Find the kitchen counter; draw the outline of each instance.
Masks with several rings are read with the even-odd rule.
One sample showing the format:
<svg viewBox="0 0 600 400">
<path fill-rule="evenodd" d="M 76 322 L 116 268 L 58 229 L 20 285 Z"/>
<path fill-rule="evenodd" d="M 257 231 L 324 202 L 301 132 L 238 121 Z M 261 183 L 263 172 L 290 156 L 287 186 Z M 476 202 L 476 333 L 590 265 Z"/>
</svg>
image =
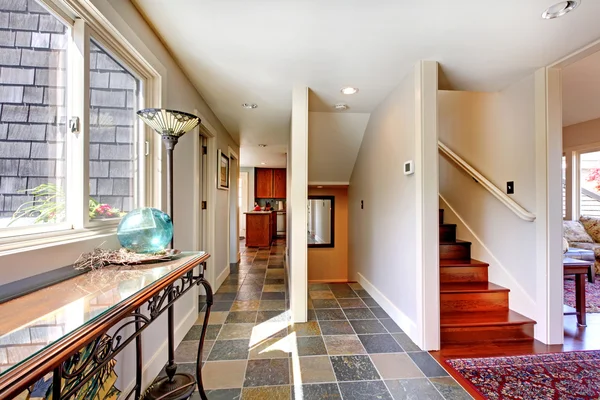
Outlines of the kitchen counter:
<svg viewBox="0 0 600 400">
<path fill-rule="evenodd" d="M 273 226 L 273 220 L 276 215 L 270 211 L 253 211 L 249 212 L 245 212 L 246 220 L 246 247 L 269 247 L 273 236 L 276 231 L 276 227 Z"/>
</svg>

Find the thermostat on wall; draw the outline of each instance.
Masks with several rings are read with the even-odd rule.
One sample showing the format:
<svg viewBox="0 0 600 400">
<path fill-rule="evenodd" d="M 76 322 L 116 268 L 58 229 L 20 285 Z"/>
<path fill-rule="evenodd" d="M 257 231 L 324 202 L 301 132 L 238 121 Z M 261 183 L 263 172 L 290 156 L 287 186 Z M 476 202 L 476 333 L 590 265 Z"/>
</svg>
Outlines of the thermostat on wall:
<svg viewBox="0 0 600 400">
<path fill-rule="evenodd" d="M 412 160 L 411 160 L 404 163 L 404 174 L 406 175 L 410 175 L 414 173 L 414 164 Z"/>
</svg>

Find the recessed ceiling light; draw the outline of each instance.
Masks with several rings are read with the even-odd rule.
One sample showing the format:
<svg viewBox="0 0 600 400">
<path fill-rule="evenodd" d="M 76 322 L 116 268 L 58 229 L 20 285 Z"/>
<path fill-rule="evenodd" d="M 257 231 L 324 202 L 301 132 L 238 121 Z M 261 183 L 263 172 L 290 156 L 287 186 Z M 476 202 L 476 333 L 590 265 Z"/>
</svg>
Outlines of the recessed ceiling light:
<svg viewBox="0 0 600 400">
<path fill-rule="evenodd" d="M 341 92 L 346 95 L 350 95 L 354 94 L 358 92 L 358 88 L 352 87 L 345 87 L 341 89 Z"/>
<path fill-rule="evenodd" d="M 334 108 L 338 110 L 344 110 L 348 109 L 348 105 L 343 103 L 339 103 L 334 105 Z"/>
<path fill-rule="evenodd" d="M 579 5 L 579 0 L 570 0 L 566 1 L 562 1 L 558 3 L 551 6 L 542 13 L 542 18 L 547 19 L 552 19 L 561 17 L 573 10 Z"/>
<path fill-rule="evenodd" d="M 261 165 L 266 165 L 266 163 L 265 162 L 261 162 Z"/>
<path fill-rule="evenodd" d="M 255 109 L 259 106 L 257 104 L 253 103 L 243 103 L 242 106 L 243 108 L 250 109 Z"/>
<path fill-rule="evenodd" d="M 258 144 L 259 147 L 264 148 L 268 146 L 265 144 Z"/>
</svg>

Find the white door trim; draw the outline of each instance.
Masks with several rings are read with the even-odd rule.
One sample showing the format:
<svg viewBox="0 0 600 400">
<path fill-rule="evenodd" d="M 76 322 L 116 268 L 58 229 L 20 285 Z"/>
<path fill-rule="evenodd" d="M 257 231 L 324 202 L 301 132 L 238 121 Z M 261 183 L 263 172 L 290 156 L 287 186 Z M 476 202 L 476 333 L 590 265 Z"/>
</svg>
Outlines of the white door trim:
<svg viewBox="0 0 600 400">
<path fill-rule="evenodd" d="M 217 149 L 216 138 L 217 132 L 209 123 L 203 121 L 200 130 L 207 139 L 206 172 L 205 171 L 206 181 L 206 189 L 203 195 L 207 202 L 207 208 L 204 215 L 204 229 L 202 237 L 203 245 L 202 249 L 211 255 L 207 262 L 206 278 L 210 285 L 216 290 L 216 276 L 215 253 L 216 219 L 216 205 L 217 161 L 216 157 Z M 196 156 L 201 157 L 201 152 Z"/>
<path fill-rule="evenodd" d="M 232 231 L 231 226 L 231 192 L 234 185 L 237 191 L 238 184 L 237 180 L 234 182 L 232 182 L 231 176 L 237 176 L 239 179 L 239 155 L 232 148 L 228 146 L 228 156 L 230 160 L 230 176 L 229 189 L 227 192 L 227 208 L 228 206 L 227 215 L 227 268 L 229 268 L 231 263 L 231 235 Z M 236 254 L 240 255 L 239 246 L 239 209 L 238 205 L 237 196 L 234 200 L 236 205 L 237 212 L 235 214 L 238 220 L 235 227 L 236 235 Z M 231 166 L 231 159 L 235 159 L 237 161 L 236 164 L 237 173 L 232 175 Z M 235 260 L 236 263 L 240 260 Z"/>
<path fill-rule="evenodd" d="M 538 317 L 535 333 L 535 338 L 547 344 L 562 344 L 564 340 L 563 309 L 563 298 L 564 294 L 561 250 L 562 248 L 562 194 L 561 170 L 562 156 L 562 91 L 561 70 L 567 66 L 588 56 L 593 53 L 600 51 L 600 39 L 590 44 L 546 67 L 538 70 L 535 75 L 535 95 L 536 171 L 536 207 L 537 211 L 536 230 L 536 247 L 537 263 L 536 270 L 538 278 L 536 301 L 538 308 L 536 313 Z"/>
</svg>

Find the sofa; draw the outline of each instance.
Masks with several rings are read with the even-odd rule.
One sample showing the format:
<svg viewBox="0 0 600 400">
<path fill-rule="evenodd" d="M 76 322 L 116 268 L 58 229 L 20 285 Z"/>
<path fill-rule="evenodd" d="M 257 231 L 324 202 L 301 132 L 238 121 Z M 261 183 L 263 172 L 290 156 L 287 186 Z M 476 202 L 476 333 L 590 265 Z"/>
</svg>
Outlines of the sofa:
<svg viewBox="0 0 600 400">
<path fill-rule="evenodd" d="M 594 261 L 594 268 L 596 274 L 600 273 L 600 218 L 581 216 L 579 221 L 563 221 L 563 236 L 567 241 L 570 249 L 565 253 L 565 257 L 569 257 L 589 261 Z"/>
</svg>

